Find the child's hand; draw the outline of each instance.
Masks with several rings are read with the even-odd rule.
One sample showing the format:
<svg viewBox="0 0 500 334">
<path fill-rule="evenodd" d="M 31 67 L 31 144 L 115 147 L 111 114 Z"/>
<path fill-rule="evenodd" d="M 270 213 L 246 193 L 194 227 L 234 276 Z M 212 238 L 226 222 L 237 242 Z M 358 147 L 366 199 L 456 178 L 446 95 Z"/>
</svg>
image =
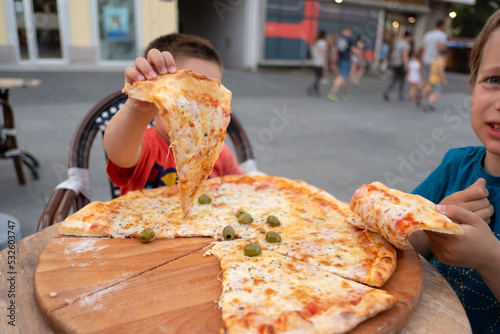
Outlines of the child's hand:
<svg viewBox="0 0 500 334">
<path fill-rule="evenodd" d="M 494 210 L 488 199 L 489 192 L 486 188 L 486 182 L 483 178 L 479 178 L 476 182 L 464 190 L 452 194 L 444 198 L 439 204 L 448 205 L 456 205 L 474 213 L 484 220 L 485 222 L 489 223 Z"/>
<path fill-rule="evenodd" d="M 151 49 L 147 55 L 147 59 L 142 57 L 138 57 L 135 62 L 135 67 L 127 67 L 125 71 L 125 81 L 131 83 L 138 81 L 142 81 L 147 79 L 151 80 L 156 78 L 158 74 L 172 73 L 176 71 L 176 66 L 172 56 L 168 51 L 161 52 L 156 49 Z"/>
<path fill-rule="evenodd" d="M 479 272 L 492 265 L 491 260 L 498 247 L 498 242 L 487 223 L 477 215 L 456 205 L 437 205 L 436 210 L 452 219 L 460 224 L 464 231 L 464 235 L 454 235 L 432 232 L 426 232 L 429 241 L 429 245 L 435 257 L 441 262 L 448 265 L 475 269 Z"/>
</svg>

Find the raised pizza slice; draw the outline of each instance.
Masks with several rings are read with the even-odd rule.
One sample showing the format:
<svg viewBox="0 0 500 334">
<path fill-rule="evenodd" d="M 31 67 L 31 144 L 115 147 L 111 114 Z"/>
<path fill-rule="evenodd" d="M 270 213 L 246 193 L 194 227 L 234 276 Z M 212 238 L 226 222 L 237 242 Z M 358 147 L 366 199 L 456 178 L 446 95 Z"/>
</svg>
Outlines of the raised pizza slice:
<svg viewBox="0 0 500 334">
<path fill-rule="evenodd" d="M 161 114 L 166 124 L 177 168 L 178 183 L 180 190 L 181 204 L 185 217 L 189 216 L 195 200 L 198 196 L 203 184 L 208 177 L 223 148 L 227 127 L 230 121 L 230 110 L 231 93 L 216 79 L 212 79 L 189 70 L 180 70 L 171 74 L 158 75 L 157 79 L 136 82 L 132 84 L 126 83 L 123 91 L 133 98 L 144 101 L 155 103 Z"/>
<path fill-rule="evenodd" d="M 227 333 L 345 333 L 363 321 L 389 308 L 397 302 L 397 298 L 384 291 L 372 288 L 343 278 L 317 267 L 263 248 L 259 256 L 254 247 L 253 252 L 244 249 L 249 241 L 241 240 L 219 242 L 206 254 L 214 254 L 219 258 L 222 270 L 222 292 L 219 303 Z"/>
<path fill-rule="evenodd" d="M 400 249 L 404 249 L 408 247 L 407 240 L 411 233 L 418 230 L 426 230 L 436 232 L 461 235 L 464 233 L 460 225 L 453 222 L 447 217 L 435 211 L 435 204 L 428 200 L 418 195 L 405 193 L 396 189 L 391 189 L 379 182 L 375 182 L 371 184 L 366 184 L 356 190 L 351 200 L 350 205 L 351 210 L 359 215 L 364 220 L 353 222 L 356 226 L 367 229 L 379 234 L 388 240 L 391 244 Z"/>
</svg>

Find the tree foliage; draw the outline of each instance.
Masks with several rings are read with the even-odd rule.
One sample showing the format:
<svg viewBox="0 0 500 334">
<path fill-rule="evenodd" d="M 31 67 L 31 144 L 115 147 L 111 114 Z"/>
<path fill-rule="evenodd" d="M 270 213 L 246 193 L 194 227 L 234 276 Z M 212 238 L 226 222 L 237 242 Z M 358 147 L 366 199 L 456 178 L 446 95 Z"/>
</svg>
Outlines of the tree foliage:
<svg viewBox="0 0 500 334">
<path fill-rule="evenodd" d="M 452 26 L 458 37 L 473 38 L 477 36 L 481 30 L 490 15 L 500 8 L 500 0 L 476 0 L 476 4 L 472 6 L 470 5 L 455 5 L 453 10 L 458 14 L 452 21 Z"/>
</svg>

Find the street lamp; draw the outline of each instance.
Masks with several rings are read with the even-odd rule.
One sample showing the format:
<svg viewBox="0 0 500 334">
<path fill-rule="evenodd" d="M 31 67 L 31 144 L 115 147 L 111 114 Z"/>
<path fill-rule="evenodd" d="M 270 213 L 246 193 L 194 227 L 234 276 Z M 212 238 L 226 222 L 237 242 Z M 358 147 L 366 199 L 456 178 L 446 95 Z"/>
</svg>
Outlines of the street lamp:
<svg viewBox="0 0 500 334">
<path fill-rule="evenodd" d="M 340 4 L 341 2 L 342 4 L 343 0 L 335 0 L 335 2 Z"/>
<path fill-rule="evenodd" d="M 449 17 L 453 19 L 457 16 L 457 13 L 453 11 L 449 13 Z"/>
</svg>

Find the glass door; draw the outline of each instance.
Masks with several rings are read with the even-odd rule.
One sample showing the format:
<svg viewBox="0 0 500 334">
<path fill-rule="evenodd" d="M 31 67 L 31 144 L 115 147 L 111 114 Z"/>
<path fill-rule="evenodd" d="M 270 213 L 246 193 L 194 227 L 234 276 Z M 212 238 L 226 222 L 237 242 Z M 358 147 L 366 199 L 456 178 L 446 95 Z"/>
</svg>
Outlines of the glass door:
<svg viewBox="0 0 500 334">
<path fill-rule="evenodd" d="M 20 59 L 35 62 L 52 59 L 57 60 L 63 58 L 60 27 L 59 8 L 57 0 L 14 0 L 14 6 Z"/>
</svg>

